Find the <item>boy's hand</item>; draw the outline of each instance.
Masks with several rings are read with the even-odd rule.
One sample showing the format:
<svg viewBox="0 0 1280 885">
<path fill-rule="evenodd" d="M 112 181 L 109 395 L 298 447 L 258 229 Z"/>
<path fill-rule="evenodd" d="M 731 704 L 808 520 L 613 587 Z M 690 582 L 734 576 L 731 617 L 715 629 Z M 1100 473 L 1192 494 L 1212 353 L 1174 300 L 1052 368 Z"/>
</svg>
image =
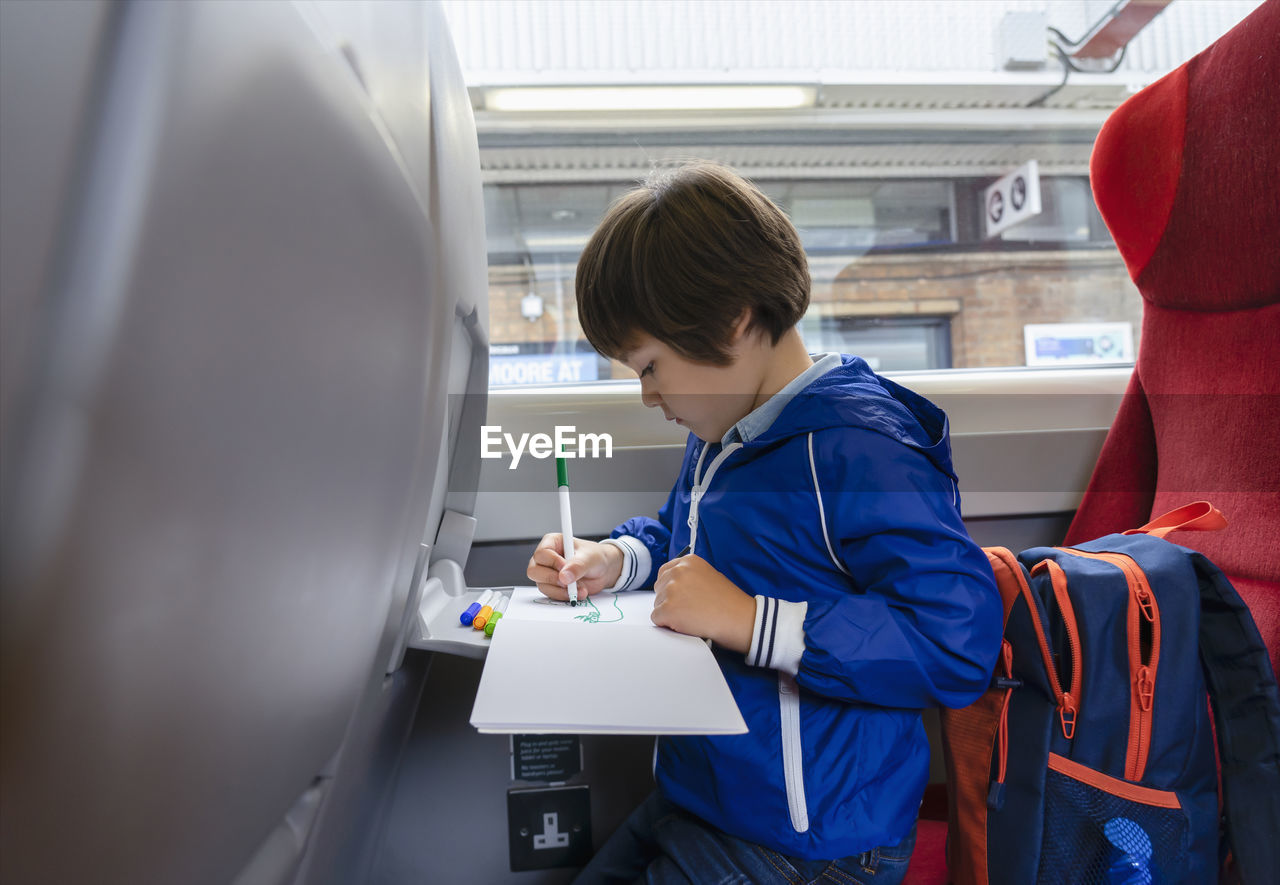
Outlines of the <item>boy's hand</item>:
<svg viewBox="0 0 1280 885">
<path fill-rule="evenodd" d="M 702 558 L 693 553 L 670 561 L 661 567 L 655 581 L 655 604 L 651 618 L 654 623 L 684 633 L 710 639 L 720 646 L 746 654 L 749 649 L 755 621 L 755 601 Z"/>
<path fill-rule="evenodd" d="M 544 536 L 537 546 L 525 572 L 545 596 L 562 601 L 568 599 L 568 584 L 576 579 L 580 598 L 585 598 L 615 585 L 620 575 L 623 563 L 623 552 L 615 546 L 573 538 L 574 554 L 572 561 L 565 561 L 563 554 L 563 539 L 561 533 L 552 533 Z"/>
</svg>

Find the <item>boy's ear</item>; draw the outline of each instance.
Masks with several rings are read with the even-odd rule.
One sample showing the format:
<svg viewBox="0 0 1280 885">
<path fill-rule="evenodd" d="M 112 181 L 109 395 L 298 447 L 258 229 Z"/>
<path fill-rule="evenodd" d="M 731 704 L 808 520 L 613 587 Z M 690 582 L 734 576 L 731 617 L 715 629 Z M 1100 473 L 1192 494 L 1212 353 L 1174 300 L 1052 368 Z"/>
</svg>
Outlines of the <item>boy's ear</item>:
<svg viewBox="0 0 1280 885">
<path fill-rule="evenodd" d="M 751 307 L 746 307 L 742 311 L 734 323 L 733 332 L 733 343 L 736 344 L 742 341 L 746 336 L 751 325 L 753 317 L 753 313 Z"/>
</svg>

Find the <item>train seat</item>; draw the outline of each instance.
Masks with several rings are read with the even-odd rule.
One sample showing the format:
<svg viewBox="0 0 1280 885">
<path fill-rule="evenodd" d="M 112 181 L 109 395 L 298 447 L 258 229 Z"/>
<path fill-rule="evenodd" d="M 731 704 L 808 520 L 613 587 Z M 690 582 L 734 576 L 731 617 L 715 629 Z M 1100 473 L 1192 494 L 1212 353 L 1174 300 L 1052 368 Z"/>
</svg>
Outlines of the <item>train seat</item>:
<svg viewBox="0 0 1280 885">
<path fill-rule="evenodd" d="M 1091 179 L 1097 205 L 1144 300 L 1144 317 L 1135 370 L 1067 539 L 1070 544 L 1141 525 L 1153 516 L 1194 500 L 1208 499 L 1226 514 L 1230 527 L 1218 533 L 1174 533 L 1169 539 L 1205 553 L 1222 568 L 1249 605 L 1276 667 L 1280 644 L 1280 465 L 1275 442 L 1280 436 L 1280 228 L 1280 139 L 1276 139 L 1280 100 L 1280 0 L 1270 0 L 1207 49 L 1119 106 L 1101 130 L 1091 158 Z"/>
<path fill-rule="evenodd" d="M 487 278 L 478 145 L 469 101 L 440 4 L 199 3 L 0 3 L 0 552 L 0 881 L 302 885 L 364 881 L 427 670 L 424 656 L 403 654 L 427 570 L 459 576 L 469 550 L 479 435 L 487 384 Z"/>
</svg>

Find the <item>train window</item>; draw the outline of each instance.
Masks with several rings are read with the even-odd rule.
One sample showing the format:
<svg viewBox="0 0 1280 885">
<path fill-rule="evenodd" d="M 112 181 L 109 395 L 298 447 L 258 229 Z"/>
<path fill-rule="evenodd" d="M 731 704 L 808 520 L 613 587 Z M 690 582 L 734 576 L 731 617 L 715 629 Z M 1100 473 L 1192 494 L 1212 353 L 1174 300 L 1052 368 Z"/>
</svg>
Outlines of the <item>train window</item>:
<svg viewBox="0 0 1280 885">
<path fill-rule="evenodd" d="M 1104 119 L 1131 92 L 1160 77 L 1221 35 L 1259 4 L 1253 0 L 1180 0 L 1167 6 L 1120 51 L 1105 59 L 1076 58 L 1074 40 L 1104 25 L 1114 4 L 1069 0 L 1040 4 L 959 0 L 942 5 L 870 0 L 856 3 L 800 0 L 784 8 L 749 0 L 673 0 L 662 5 L 558 0 L 445 0 L 478 121 L 490 268 L 491 386 L 540 385 L 634 378 L 629 369 L 594 354 L 577 321 L 573 279 L 580 250 L 608 205 L 656 166 L 695 158 L 724 162 L 748 177 L 787 212 L 801 234 L 813 278 L 812 305 L 799 329 L 812 350 L 855 352 L 883 370 L 1115 364 L 1132 360 L 1142 303 L 1093 203 L 1088 180 L 1089 150 Z M 991 186 L 1021 178 L 992 203 Z M 780 95 L 790 107 L 763 107 Z"/>
<path fill-rule="evenodd" d="M 1069 327 L 1074 334 L 1093 323 L 1101 335 L 1139 327 L 1141 303 L 1094 207 L 1086 178 L 1061 176 L 1040 180 L 1042 212 L 1030 222 L 988 239 L 983 233 L 981 192 L 988 178 L 779 181 L 756 177 L 756 183 L 792 217 L 805 247 L 813 280 L 812 305 L 800 331 L 813 352 L 833 350 L 856 353 L 884 371 L 1025 365 L 1025 328 Z M 635 377 L 624 366 L 597 356 L 584 339 L 576 317 L 574 278 L 577 259 L 594 225 L 612 200 L 634 185 L 634 180 L 597 184 L 493 184 L 486 186 L 486 220 L 489 242 L 492 356 L 490 373 L 492 386 L 567 383 Z M 1062 364 L 1116 364 L 1096 350 L 1076 348 L 1062 357 Z"/>
</svg>

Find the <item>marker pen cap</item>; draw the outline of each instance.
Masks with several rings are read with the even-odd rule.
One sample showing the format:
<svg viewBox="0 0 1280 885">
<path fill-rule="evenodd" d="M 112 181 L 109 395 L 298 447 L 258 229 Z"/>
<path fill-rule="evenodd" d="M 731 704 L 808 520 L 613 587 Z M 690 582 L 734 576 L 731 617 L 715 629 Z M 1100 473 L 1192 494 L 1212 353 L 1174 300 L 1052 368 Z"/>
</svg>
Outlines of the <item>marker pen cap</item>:
<svg viewBox="0 0 1280 885">
<path fill-rule="evenodd" d="M 487 638 L 492 638 L 497 623 L 502 617 L 502 612 L 498 612 L 495 612 L 493 616 L 486 625 L 484 631 Z"/>
<path fill-rule="evenodd" d="M 482 593 L 478 599 L 469 606 L 460 616 L 460 623 L 464 626 L 471 626 L 475 617 L 484 605 L 489 602 L 493 595 L 492 589 L 487 589 Z"/>
<path fill-rule="evenodd" d="M 489 605 L 485 605 L 474 618 L 473 625 L 474 629 L 483 630 L 493 612 L 493 608 Z"/>
</svg>

